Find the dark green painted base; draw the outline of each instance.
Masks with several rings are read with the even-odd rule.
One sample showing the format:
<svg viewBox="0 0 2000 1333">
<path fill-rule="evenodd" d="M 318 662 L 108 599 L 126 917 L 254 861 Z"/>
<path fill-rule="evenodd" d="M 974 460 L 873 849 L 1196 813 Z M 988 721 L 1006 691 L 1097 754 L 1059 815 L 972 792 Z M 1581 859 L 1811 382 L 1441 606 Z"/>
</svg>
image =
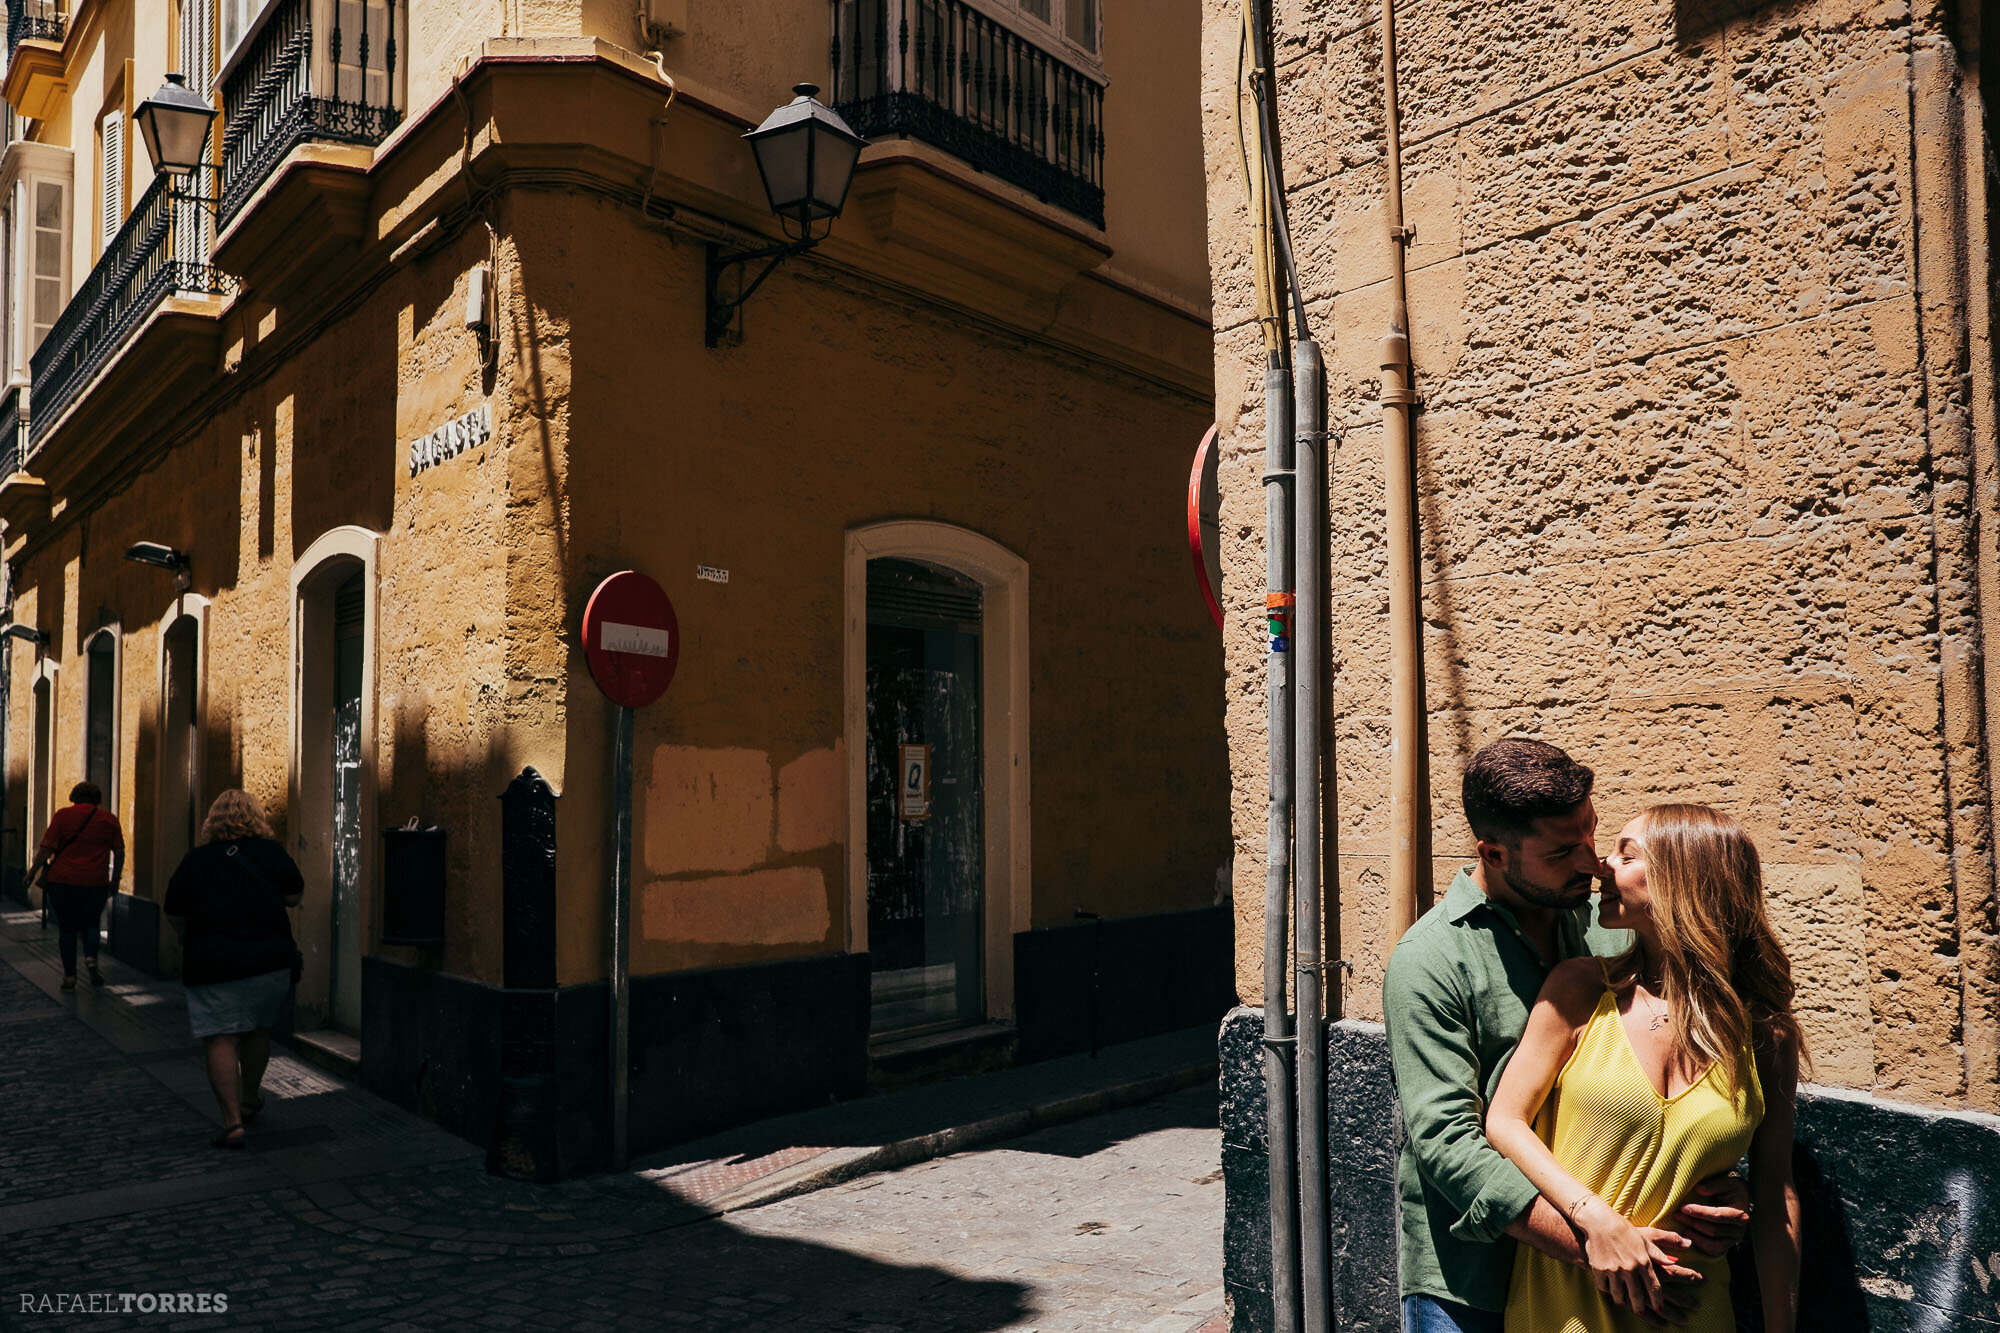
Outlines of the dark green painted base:
<svg viewBox="0 0 2000 1333">
<path fill-rule="evenodd" d="M 169 929 L 157 902 L 129 893 L 117 893 L 110 900 L 105 948 L 114 957 L 155 977 L 166 979 L 178 975 L 178 968 L 163 967 L 161 944 L 162 930 Z"/>
<path fill-rule="evenodd" d="M 2000 1196 L 2000 1117 L 1931 1111 L 1857 1095 L 1809 1089 L 1800 1098 L 1796 1171 L 1804 1212 L 1799 1330 L 1828 1333 L 1952 1330 L 2000 1333 Z M 1400 1134 L 1382 1029 L 1376 1024 L 1341 1023 L 1328 1033 L 1328 1113 L 1334 1325 L 1345 1333 L 1394 1333 L 1397 1320 L 1395 1158 Z M 1224 1274 L 1236 1331 L 1270 1329 L 1268 1190 L 1260 1010 L 1237 1009 L 1227 1017 L 1220 1036 L 1222 1155 L 1226 1196 Z M 1745 1246 L 1733 1257 L 1741 1328 L 1756 1330 L 1753 1266 Z"/>
<path fill-rule="evenodd" d="M 1014 938 L 1018 1062 L 1026 1063 L 1092 1049 L 1094 1025 L 1097 1045 L 1106 1045 L 1214 1023 L 1235 1004 L 1232 908 L 1226 905 L 1073 924 L 1019 933 Z"/>
<path fill-rule="evenodd" d="M 376 1092 L 495 1152 L 494 1168 L 535 1179 L 560 1179 L 603 1169 L 608 1162 L 608 988 L 603 982 L 554 990 L 506 990 L 372 956 L 364 961 L 362 1083 Z M 772 964 L 634 978 L 631 995 L 628 1153 L 634 1157 L 726 1127 L 862 1094 L 866 1081 L 867 965 L 865 956 L 838 955 Z"/>
<path fill-rule="evenodd" d="M 495 987 L 381 957 L 368 957 L 363 968 L 362 1083 L 488 1150 L 491 1169 L 530 1179 L 555 1180 L 603 1169 L 608 1161 L 608 986 L 601 982 L 573 987 Z M 631 987 L 628 1156 L 636 1157 L 732 1126 L 862 1095 L 868 1091 L 869 964 L 866 955 L 829 955 L 767 964 L 636 977 Z M 1011 1060 L 1026 1062 L 1089 1049 L 1093 1035 L 1103 1045 L 1215 1022 L 1234 1000 L 1227 906 L 1025 933 L 1015 937 L 1017 1024 Z"/>
</svg>

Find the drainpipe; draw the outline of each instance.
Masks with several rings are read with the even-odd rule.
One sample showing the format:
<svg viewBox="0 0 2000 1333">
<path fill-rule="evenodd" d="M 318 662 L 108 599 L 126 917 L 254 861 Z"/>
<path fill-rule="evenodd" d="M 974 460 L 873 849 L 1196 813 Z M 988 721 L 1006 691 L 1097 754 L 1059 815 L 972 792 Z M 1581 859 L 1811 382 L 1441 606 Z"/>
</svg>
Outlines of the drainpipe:
<svg viewBox="0 0 2000 1333">
<path fill-rule="evenodd" d="M 1244 44 L 1253 59 L 1254 147 L 1245 146 L 1245 186 L 1249 195 L 1258 315 L 1266 354 L 1265 445 L 1266 561 L 1268 792 L 1263 1000 L 1270 1275 L 1274 1333 L 1299 1333 L 1300 1281 L 1295 1043 L 1288 1003 L 1291 921 L 1293 758 L 1293 396 L 1278 226 L 1283 204 L 1281 173 L 1271 161 L 1275 120 L 1271 107 L 1270 0 L 1243 0 Z"/>
<path fill-rule="evenodd" d="M 1324 1024 L 1322 918 L 1322 785 L 1333 783 L 1332 764 L 1322 765 L 1325 665 L 1327 658 L 1326 444 L 1324 379 L 1319 346 L 1303 336 L 1294 346 L 1292 367 L 1295 386 L 1294 571 L 1296 588 L 1293 753 L 1295 926 L 1301 1269 L 1303 1328 L 1314 1331 L 1331 1329 L 1331 1283 L 1326 1110 L 1327 1084 Z"/>
<path fill-rule="evenodd" d="M 1294 1045 L 1288 1008 L 1288 979 L 1293 788 L 1292 498 L 1288 489 L 1293 482 L 1291 374 L 1283 365 L 1272 365 L 1266 370 L 1266 499 L 1267 615 L 1270 650 L 1266 657 L 1269 764 L 1264 962 L 1264 1066 L 1266 1097 L 1273 1326 L 1277 1333 L 1297 1333 L 1299 1313 L 1299 1242 L 1292 1056 Z"/>
<path fill-rule="evenodd" d="M 1381 0 L 1386 167 L 1387 177 L 1384 210 L 1390 264 L 1391 308 L 1389 329 L 1380 346 L 1385 459 L 1391 655 L 1391 854 L 1389 880 L 1389 926 L 1383 947 L 1390 950 L 1415 919 L 1420 891 L 1430 874 L 1430 813 L 1426 783 L 1427 747 L 1416 536 L 1417 516 L 1412 440 L 1416 396 L 1412 390 L 1407 302 L 1405 248 L 1413 236 L 1403 223 L 1400 169 L 1400 136 L 1394 28 L 1394 0 Z"/>
</svg>

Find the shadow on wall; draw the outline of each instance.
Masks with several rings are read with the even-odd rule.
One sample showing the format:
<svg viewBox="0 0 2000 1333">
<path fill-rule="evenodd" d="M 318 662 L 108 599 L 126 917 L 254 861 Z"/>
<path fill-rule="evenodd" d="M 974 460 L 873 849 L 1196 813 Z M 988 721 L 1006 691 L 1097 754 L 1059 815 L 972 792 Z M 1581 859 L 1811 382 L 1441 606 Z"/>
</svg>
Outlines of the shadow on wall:
<svg viewBox="0 0 2000 1333">
<path fill-rule="evenodd" d="M 1676 40 L 1682 46 L 1694 45 L 1705 37 L 1718 32 L 1730 23 L 1754 13 L 1784 13 L 1794 10 L 1809 10 L 1806 0 L 1782 0 L 1775 4 L 1765 0 L 1674 0 L 1674 27 Z"/>
<path fill-rule="evenodd" d="M 1935 1111 L 1838 1091 L 1811 1088 L 1801 1095 L 1795 1164 L 1804 1216 L 1799 1330 L 1834 1333 L 1908 1329 L 2000 1333 L 2000 1117 Z M 1345 1333 L 1396 1333 L 1396 1171 L 1400 1131 L 1382 1027 L 1348 1020 L 1329 1031 L 1329 1176 L 1336 1203 L 1332 1238 L 1335 1323 Z M 1224 1272 L 1238 1331 L 1271 1327 L 1260 1010 L 1237 1009 L 1224 1022 L 1220 1044 L 1226 1210 Z M 1754 1262 L 1746 1243 L 1731 1258 L 1741 1328 L 1758 1330 Z"/>
<path fill-rule="evenodd" d="M 1801 1198 L 1802 1240 L 1798 1328 L 1804 1330 L 1871 1330 L 1871 1323 L 1837 1182 L 1827 1174 L 1810 1143 L 1798 1142 L 1794 1152 L 1794 1174 Z M 1766 1326 L 1762 1313 L 1754 1253 L 1747 1243 L 1732 1253 L 1732 1300 L 1740 1333 L 1762 1333 Z"/>
</svg>

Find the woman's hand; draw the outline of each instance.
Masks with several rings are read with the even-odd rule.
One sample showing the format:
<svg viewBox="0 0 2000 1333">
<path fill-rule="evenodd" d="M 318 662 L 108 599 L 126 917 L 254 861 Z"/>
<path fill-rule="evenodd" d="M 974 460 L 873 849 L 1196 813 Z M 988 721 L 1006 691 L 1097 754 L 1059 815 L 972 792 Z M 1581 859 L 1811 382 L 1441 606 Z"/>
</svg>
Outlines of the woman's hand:
<svg viewBox="0 0 2000 1333">
<path fill-rule="evenodd" d="M 1673 1268 L 1676 1255 L 1687 1246 L 1684 1238 L 1675 1233 L 1654 1233 L 1659 1239 L 1650 1238 L 1594 1193 L 1577 1202 L 1570 1210 L 1571 1221 L 1582 1232 L 1585 1258 L 1598 1289 L 1629 1310 L 1664 1317 L 1668 1311 L 1658 1268 Z"/>
</svg>

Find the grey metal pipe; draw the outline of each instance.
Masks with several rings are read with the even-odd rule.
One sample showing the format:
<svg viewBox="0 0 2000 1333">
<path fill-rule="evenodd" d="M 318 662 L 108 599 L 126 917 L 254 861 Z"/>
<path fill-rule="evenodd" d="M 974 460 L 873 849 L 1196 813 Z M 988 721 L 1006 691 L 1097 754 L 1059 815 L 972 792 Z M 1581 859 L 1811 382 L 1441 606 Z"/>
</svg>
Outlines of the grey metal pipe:
<svg viewBox="0 0 2000 1333">
<path fill-rule="evenodd" d="M 1297 1333 L 1300 1313 L 1297 1190 L 1288 977 L 1293 784 L 1292 776 L 1292 481 L 1292 378 L 1286 368 L 1274 365 L 1266 370 L 1266 467 L 1265 471 L 1268 652 L 1266 660 L 1269 762 L 1264 959 L 1264 1080 L 1266 1092 L 1269 1204 L 1274 1328 L 1280 1333 Z"/>
<path fill-rule="evenodd" d="M 1322 896 L 1322 782 L 1332 781 L 1331 769 L 1322 774 L 1322 725 L 1326 703 L 1322 688 L 1327 650 L 1326 432 L 1323 366 L 1317 342 L 1303 338 L 1293 345 L 1295 445 L 1293 491 L 1295 614 L 1293 785 L 1294 803 L 1294 948 L 1297 978 L 1297 1098 L 1302 1326 L 1309 1333 L 1330 1330 L 1332 1298 L 1327 1153 Z"/>
<path fill-rule="evenodd" d="M 612 888 L 610 912 L 610 1023 L 609 1036 L 610 1164 L 613 1170 L 622 1169 L 627 1159 L 628 1127 L 629 1023 L 629 927 L 631 892 L 631 847 L 634 729 L 634 709 L 622 706 L 617 709 L 613 750 L 613 789 Z"/>
</svg>

